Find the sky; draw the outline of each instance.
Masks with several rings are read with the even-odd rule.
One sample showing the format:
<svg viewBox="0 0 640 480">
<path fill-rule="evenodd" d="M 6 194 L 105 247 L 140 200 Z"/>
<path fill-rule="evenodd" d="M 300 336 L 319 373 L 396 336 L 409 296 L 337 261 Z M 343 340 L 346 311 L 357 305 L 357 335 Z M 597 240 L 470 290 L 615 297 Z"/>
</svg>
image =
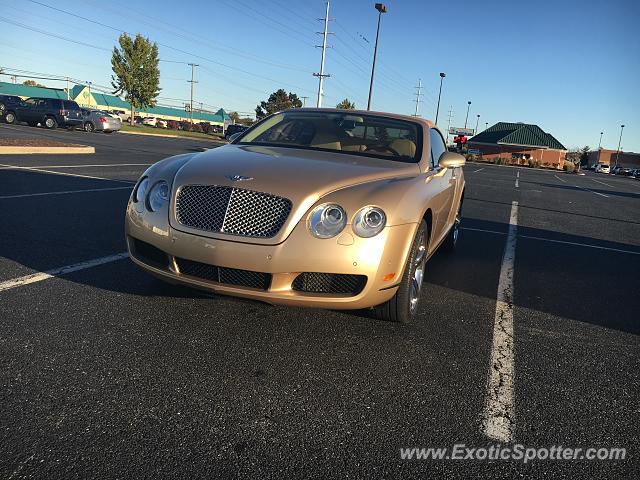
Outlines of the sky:
<svg viewBox="0 0 640 480">
<path fill-rule="evenodd" d="M 500 121 L 535 123 L 569 147 L 596 146 L 603 131 L 602 147 L 617 149 L 621 124 L 625 124 L 621 149 L 640 153 L 640 4 L 637 0 L 473 1 L 462 0 L 452 3 L 417 0 L 386 0 L 388 11 L 382 18 L 372 104 L 374 110 L 413 114 L 415 110 L 415 91 L 420 78 L 423 87 L 419 115 L 434 120 L 441 72 L 445 72 L 438 124 L 445 129 L 452 111 L 451 126 L 463 127 L 470 100 L 468 127 L 481 130 Z M 93 82 L 95 90 L 111 87 L 111 52 L 120 32 L 140 33 L 159 44 L 162 89 L 158 104 L 182 107 L 189 98 L 191 69 L 187 64 L 196 62 L 194 105 L 252 114 L 257 104 L 280 87 L 306 98 L 306 106 L 315 106 L 321 55 L 321 32 L 325 6 L 324 0 L 108 0 L 0 0 L 0 67 L 65 76 Z M 370 0 L 332 0 L 330 4 L 329 46 L 326 55 L 325 73 L 332 75 L 325 80 L 323 106 L 333 106 L 345 97 L 366 109 L 378 12 Z M 64 82 L 37 80 L 49 86 L 63 88 Z M 11 81 L 5 74 L 0 81 Z"/>
</svg>

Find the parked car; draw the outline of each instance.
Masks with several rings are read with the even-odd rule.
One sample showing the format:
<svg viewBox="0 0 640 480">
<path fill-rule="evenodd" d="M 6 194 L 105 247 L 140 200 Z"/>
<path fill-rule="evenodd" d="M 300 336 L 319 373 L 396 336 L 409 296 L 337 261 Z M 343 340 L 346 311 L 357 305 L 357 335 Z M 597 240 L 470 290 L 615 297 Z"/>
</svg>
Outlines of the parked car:
<svg viewBox="0 0 640 480">
<path fill-rule="evenodd" d="M 227 139 L 232 135 L 239 132 L 242 132 L 248 129 L 249 127 L 239 124 L 233 124 L 228 126 L 225 132 L 224 138 Z"/>
<path fill-rule="evenodd" d="M 619 167 L 618 170 L 617 175 L 624 176 L 633 176 L 633 171 L 631 168 L 625 167 Z"/>
<path fill-rule="evenodd" d="M 157 118 L 156 121 L 156 125 L 154 125 L 158 128 L 167 128 L 167 121 L 163 119 Z"/>
<path fill-rule="evenodd" d="M 609 165 L 600 163 L 596 166 L 595 171 L 597 173 L 602 173 L 609 174 L 610 172 L 610 167 Z"/>
<path fill-rule="evenodd" d="M 143 117 L 142 120 L 142 124 L 145 125 L 154 127 L 157 125 L 158 119 L 155 117 Z"/>
<path fill-rule="evenodd" d="M 32 97 L 19 104 L 7 109 L 5 116 L 6 123 L 24 122 L 32 126 L 42 125 L 49 129 L 60 127 L 71 128 L 82 125 L 83 121 L 81 109 L 75 101 L 47 98 L 42 98 Z"/>
<path fill-rule="evenodd" d="M 6 111 L 10 109 L 14 109 L 18 105 L 22 103 L 22 99 L 20 97 L 11 95 L 0 95 L 0 120 L 3 120 L 5 115 Z"/>
<path fill-rule="evenodd" d="M 427 260 L 441 247 L 454 251 L 459 235 L 465 184 L 463 168 L 466 159 L 459 154 L 447 152 L 443 134 L 433 122 L 417 117 L 361 111 L 339 111 L 331 108 L 281 111 L 264 119 L 231 144 L 202 152 L 179 155 L 157 163 L 145 171 L 134 187 L 126 210 L 125 231 L 130 258 L 144 270 L 171 283 L 184 284 L 219 293 L 284 305 L 337 309 L 361 309 L 373 307 L 372 314 L 381 319 L 408 323 L 418 310 Z"/>
<path fill-rule="evenodd" d="M 634 178 L 636 179 L 640 179 L 640 169 L 636 169 L 634 172 Z"/>
<path fill-rule="evenodd" d="M 108 112 L 92 109 L 82 109 L 83 119 L 83 129 L 87 132 L 102 131 L 106 133 L 109 133 L 120 130 L 121 126 L 120 118 L 116 115 L 112 115 Z"/>
<path fill-rule="evenodd" d="M 621 167 L 617 166 L 613 166 L 615 167 L 611 168 L 611 172 L 609 172 L 613 175 L 617 175 L 618 171 Z"/>
</svg>

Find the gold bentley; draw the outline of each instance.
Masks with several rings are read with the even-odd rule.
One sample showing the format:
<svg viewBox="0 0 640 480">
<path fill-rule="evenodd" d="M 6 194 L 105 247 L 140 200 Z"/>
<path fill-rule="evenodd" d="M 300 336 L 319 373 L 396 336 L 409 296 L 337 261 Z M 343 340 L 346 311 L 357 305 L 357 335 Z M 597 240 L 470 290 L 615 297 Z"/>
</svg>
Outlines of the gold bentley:
<svg viewBox="0 0 640 480">
<path fill-rule="evenodd" d="M 189 153 L 168 158 L 152 165 L 136 183 L 126 213 L 126 239 L 131 259 L 141 268 L 166 281 L 275 304 L 336 309 L 371 309 L 375 317 L 396 322 L 410 322 L 418 307 L 427 261 L 440 246 L 453 251 L 458 240 L 465 183 L 462 169 L 464 157 L 447 151 L 442 133 L 432 122 L 414 117 L 362 111 L 327 109 L 295 109 L 273 114 L 233 138 L 232 144 L 199 153 Z"/>
</svg>

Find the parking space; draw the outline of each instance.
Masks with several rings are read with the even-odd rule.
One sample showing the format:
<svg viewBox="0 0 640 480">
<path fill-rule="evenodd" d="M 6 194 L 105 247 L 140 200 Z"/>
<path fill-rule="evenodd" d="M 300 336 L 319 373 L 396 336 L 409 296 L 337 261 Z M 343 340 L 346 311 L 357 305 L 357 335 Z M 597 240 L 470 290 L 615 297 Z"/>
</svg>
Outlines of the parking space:
<svg viewBox="0 0 640 480">
<path fill-rule="evenodd" d="M 437 253 L 430 261 L 418 320 L 407 326 L 374 321 L 364 313 L 278 307 L 166 285 L 142 273 L 126 258 L 109 257 L 124 252 L 124 211 L 132 184 L 149 165 L 167 156 L 214 147 L 199 141 L 120 135 L 97 135 L 0 125 L 1 135 L 44 135 L 96 146 L 95 155 L 1 156 L 0 213 L 4 232 L 0 244 L 0 378 L 4 392 L 0 423 L 4 455 L 0 462 L 0 476 L 55 478 L 158 477 L 386 477 L 391 476 L 473 478 L 490 468 L 498 479 L 542 473 L 550 478 L 630 478 L 637 469 L 637 417 L 640 389 L 640 352 L 638 312 L 640 257 L 640 181 L 592 174 L 580 176 L 548 171 L 477 164 L 465 166 L 464 229 L 456 255 Z M 507 410 L 512 433 L 500 441 L 538 446 L 625 447 L 630 459 L 623 462 L 550 462 L 527 465 L 504 462 L 400 462 L 400 447 L 452 447 L 455 442 L 479 447 L 490 442 L 485 425 L 496 345 L 495 320 L 505 273 L 505 246 L 510 235 L 515 235 L 509 309 L 513 328 L 506 379 L 513 387 Z M 58 268 L 106 258 L 66 273 Z M 49 273 L 26 284 L 20 278 Z"/>
</svg>

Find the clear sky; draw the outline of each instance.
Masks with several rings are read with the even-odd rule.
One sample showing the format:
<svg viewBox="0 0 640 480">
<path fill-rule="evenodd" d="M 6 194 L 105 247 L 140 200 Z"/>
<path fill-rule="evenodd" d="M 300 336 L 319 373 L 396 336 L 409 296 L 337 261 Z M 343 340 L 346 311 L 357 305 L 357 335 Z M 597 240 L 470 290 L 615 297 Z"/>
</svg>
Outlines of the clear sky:
<svg viewBox="0 0 640 480">
<path fill-rule="evenodd" d="M 373 109 L 413 114 L 415 85 L 422 79 L 424 97 L 419 112 L 427 118 L 435 118 L 440 72 L 446 72 L 438 123 L 446 129 L 449 107 L 453 109 L 452 126 L 464 126 L 467 101 L 472 101 L 468 124 L 473 128 L 480 113 L 480 129 L 499 121 L 536 123 L 568 147 L 597 146 L 600 132 L 604 130 L 603 147 L 616 149 L 621 124 L 625 124 L 622 149 L 640 152 L 640 0 L 473 1 L 437 2 L 422 0 L 387 0 L 389 12 L 383 15 L 373 100 Z M 321 37 L 313 32 L 322 30 L 323 0 L 112 0 L 106 1 L 88 0 L 0 0 L 0 67 L 68 76 L 104 86 L 110 86 L 110 53 L 120 30 L 144 35 L 159 43 L 161 59 L 180 63 L 161 62 L 161 105 L 182 105 L 189 97 L 190 62 L 201 64 L 196 70 L 195 100 L 211 110 L 221 106 L 229 111 L 250 112 L 273 91 L 280 87 L 309 98 L 306 105 L 315 105 L 318 79 L 311 74 L 319 71 Z M 331 0 L 330 44 L 333 48 L 327 51 L 324 106 L 333 106 L 346 96 L 365 109 L 377 15 L 370 0 Z M 48 8 L 42 4 L 62 9 L 102 25 Z M 65 86 L 60 82 L 39 80 L 49 86 Z M 52 34 L 98 47 L 71 43 Z"/>
</svg>

